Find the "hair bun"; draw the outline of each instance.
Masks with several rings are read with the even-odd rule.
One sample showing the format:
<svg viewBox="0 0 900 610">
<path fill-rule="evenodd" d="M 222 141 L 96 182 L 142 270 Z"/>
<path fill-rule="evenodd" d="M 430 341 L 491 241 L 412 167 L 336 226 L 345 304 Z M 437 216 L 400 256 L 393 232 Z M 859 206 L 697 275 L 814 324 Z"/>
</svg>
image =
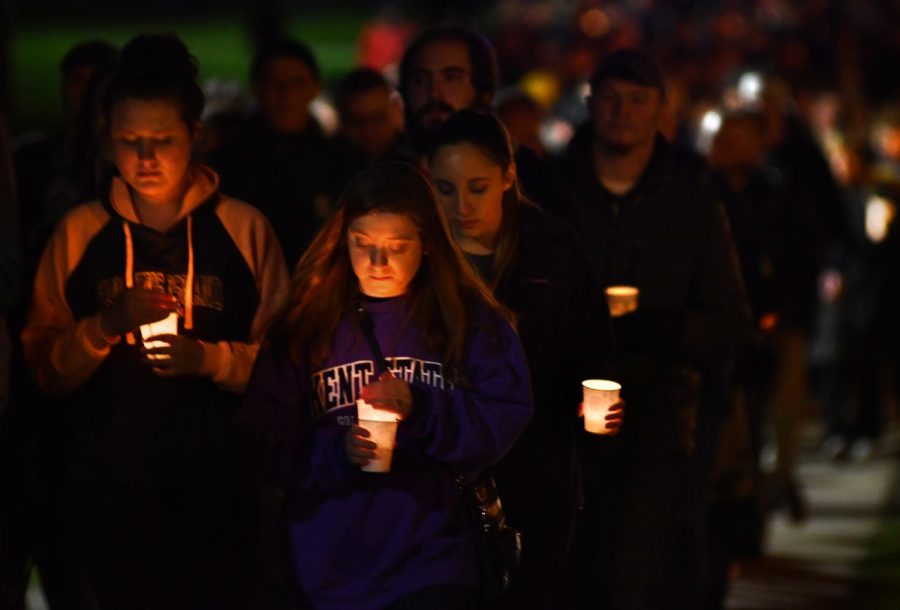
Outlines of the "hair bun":
<svg viewBox="0 0 900 610">
<path fill-rule="evenodd" d="M 188 50 L 184 43 L 175 34 L 141 34 L 130 40 L 122 50 L 120 64 L 122 70 L 136 76 L 140 75 L 152 80 L 162 77 L 193 82 L 198 76 L 197 60 Z"/>
<path fill-rule="evenodd" d="M 190 125 L 199 120 L 204 106 L 205 96 L 197 81 L 198 69 L 197 61 L 177 35 L 173 34 L 141 34 L 131 39 L 122 50 L 118 67 L 112 77 L 104 98 L 104 111 L 108 119 L 114 104 L 124 99 L 131 98 L 145 99 L 174 98 L 181 106 L 180 110 L 185 121 Z"/>
</svg>

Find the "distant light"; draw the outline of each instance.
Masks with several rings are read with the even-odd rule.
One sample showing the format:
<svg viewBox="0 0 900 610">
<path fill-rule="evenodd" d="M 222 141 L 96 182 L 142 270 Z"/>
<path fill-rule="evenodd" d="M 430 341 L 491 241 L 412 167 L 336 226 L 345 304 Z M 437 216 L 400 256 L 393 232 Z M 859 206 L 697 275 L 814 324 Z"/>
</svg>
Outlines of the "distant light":
<svg viewBox="0 0 900 610">
<path fill-rule="evenodd" d="M 737 87 L 737 92 L 741 101 L 745 103 L 755 103 L 760 100 L 763 84 L 762 76 L 756 72 L 746 72 L 740 78 Z"/>
<path fill-rule="evenodd" d="M 706 111 L 702 116 L 697 131 L 695 145 L 697 150 L 704 155 L 708 154 L 711 150 L 712 142 L 722 125 L 722 115 L 718 110 L 712 109 Z"/>
<path fill-rule="evenodd" d="M 326 135 L 333 135 L 337 130 L 339 126 L 339 119 L 338 114 L 334 106 L 328 101 L 321 97 L 317 97 L 310 105 L 309 112 L 319 123 Z"/>
<path fill-rule="evenodd" d="M 549 71 L 541 70 L 534 70 L 523 76 L 520 85 L 523 90 L 544 108 L 549 108 L 556 102 L 560 95 L 561 86 L 558 76 Z"/>
<path fill-rule="evenodd" d="M 551 117 L 544 120 L 541 125 L 539 131 L 539 138 L 545 150 L 549 153 L 554 155 L 564 152 L 574 134 L 574 127 L 567 121 L 558 117 Z"/>
<path fill-rule="evenodd" d="M 708 110 L 703 116 L 701 120 L 701 130 L 704 135 L 711 136 L 715 135 L 721 127 L 722 123 L 722 116 L 717 110 Z"/>
<path fill-rule="evenodd" d="M 586 103 L 587 99 L 591 94 L 591 87 L 589 81 L 584 81 L 578 85 L 577 92 L 578 98 L 582 104 Z"/>
<path fill-rule="evenodd" d="M 590 38 L 600 38 L 609 32 L 610 28 L 610 20 L 604 11 L 599 8 L 592 8 L 581 14 L 578 22 L 580 31 Z"/>
<path fill-rule="evenodd" d="M 886 238 L 893 220 L 896 215 L 896 208 L 893 203 L 879 196 L 872 196 L 867 202 L 865 208 L 865 226 L 866 234 L 869 240 L 874 243 L 880 243 Z"/>
</svg>

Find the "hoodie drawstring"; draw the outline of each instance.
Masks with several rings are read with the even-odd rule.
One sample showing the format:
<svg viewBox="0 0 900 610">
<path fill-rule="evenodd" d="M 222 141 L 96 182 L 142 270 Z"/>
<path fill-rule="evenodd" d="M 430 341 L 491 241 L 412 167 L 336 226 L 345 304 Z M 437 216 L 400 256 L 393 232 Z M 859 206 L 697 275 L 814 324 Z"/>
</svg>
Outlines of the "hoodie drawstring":
<svg viewBox="0 0 900 610">
<path fill-rule="evenodd" d="M 128 222 L 123 221 L 123 229 L 125 240 L 126 249 L 125 270 L 125 285 L 126 289 L 133 287 L 134 279 L 133 243 L 132 236 Z M 129 331 L 126 335 L 126 343 L 133 346 L 136 342 L 133 332 Z"/>
<path fill-rule="evenodd" d="M 188 215 L 187 220 L 188 267 L 184 295 L 184 306 L 185 312 L 184 323 L 184 327 L 187 331 L 193 328 L 193 296 L 194 274 L 194 252 L 192 242 L 192 216 Z"/>
<path fill-rule="evenodd" d="M 192 216 L 187 216 L 187 227 L 188 265 L 184 290 L 184 328 L 188 330 L 193 329 L 193 296 L 194 274 L 194 255 L 192 235 Z M 125 261 L 125 285 L 126 289 L 134 287 L 134 251 L 132 235 L 128 221 L 123 221 L 123 231 L 125 239 L 126 252 Z M 133 332 L 127 332 L 126 341 L 130 346 L 136 343 Z"/>
</svg>

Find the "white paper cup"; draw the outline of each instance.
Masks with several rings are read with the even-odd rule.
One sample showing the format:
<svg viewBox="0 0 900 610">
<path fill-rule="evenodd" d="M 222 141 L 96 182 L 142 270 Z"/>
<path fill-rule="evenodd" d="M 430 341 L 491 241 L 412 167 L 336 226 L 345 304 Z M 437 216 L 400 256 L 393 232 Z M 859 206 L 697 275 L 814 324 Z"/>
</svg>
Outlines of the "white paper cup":
<svg viewBox="0 0 900 610">
<path fill-rule="evenodd" d="M 606 287 L 605 293 L 611 317 L 619 317 L 637 310 L 638 306 L 639 289 L 634 286 L 619 285 Z"/>
<path fill-rule="evenodd" d="M 164 335 L 178 335 L 178 313 L 172 312 L 165 318 L 159 321 L 139 326 L 144 347 L 150 349 L 162 347 L 166 347 L 168 343 L 161 341 L 152 340 L 153 337 Z M 161 360 L 168 359 L 170 356 L 156 355 L 150 355 L 149 358 L 155 360 Z"/>
<path fill-rule="evenodd" d="M 393 451 L 396 439 L 397 424 L 400 418 L 396 413 L 376 408 L 362 399 L 357 399 L 357 405 L 359 426 L 367 430 L 370 434 L 369 439 L 376 444 L 375 455 L 367 464 L 360 468 L 366 472 L 381 473 L 390 472 Z"/>
<path fill-rule="evenodd" d="M 584 426 L 586 431 L 595 434 L 609 434 L 610 432 L 607 428 L 606 418 L 612 405 L 619 401 L 621 385 L 613 381 L 596 379 L 583 381 Z"/>
</svg>

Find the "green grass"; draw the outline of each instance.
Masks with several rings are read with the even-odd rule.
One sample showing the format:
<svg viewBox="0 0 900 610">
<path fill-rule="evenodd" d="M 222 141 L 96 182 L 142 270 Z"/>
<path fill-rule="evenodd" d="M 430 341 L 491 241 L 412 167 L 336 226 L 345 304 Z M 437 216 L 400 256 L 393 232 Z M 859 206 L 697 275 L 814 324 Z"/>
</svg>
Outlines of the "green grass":
<svg viewBox="0 0 900 610">
<path fill-rule="evenodd" d="M 199 61 L 201 79 L 216 77 L 237 80 L 246 84 L 248 70 L 253 51 L 240 16 L 233 15 L 199 19 L 105 22 L 87 21 L 81 23 L 19 24 L 13 36 L 11 46 L 11 123 L 16 131 L 59 122 L 60 107 L 58 63 L 68 49 L 78 42 L 98 38 L 120 46 L 137 33 L 151 31 L 174 31 L 181 37 Z M 354 66 L 356 38 L 368 13 L 330 12 L 291 18 L 286 27 L 287 33 L 310 44 L 317 55 L 327 84 Z"/>
</svg>

